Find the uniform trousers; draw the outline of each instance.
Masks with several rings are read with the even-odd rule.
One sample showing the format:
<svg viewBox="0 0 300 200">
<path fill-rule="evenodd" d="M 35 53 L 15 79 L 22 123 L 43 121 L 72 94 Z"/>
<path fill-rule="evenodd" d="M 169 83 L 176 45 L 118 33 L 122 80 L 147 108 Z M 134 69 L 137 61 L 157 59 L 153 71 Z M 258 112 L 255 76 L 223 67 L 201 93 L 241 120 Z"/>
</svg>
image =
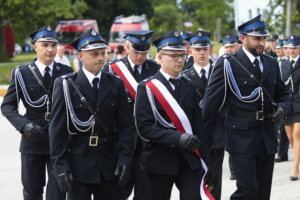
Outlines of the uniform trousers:
<svg viewBox="0 0 300 200">
<path fill-rule="evenodd" d="M 212 162 L 209 168 L 211 175 L 209 182 L 210 184 L 213 188 L 211 191 L 211 193 L 215 199 L 216 200 L 220 200 L 221 198 L 222 179 L 222 170 L 224 155 L 224 148 L 220 148 L 222 149 L 218 149 L 212 154 L 211 155 L 211 162 Z"/>
<path fill-rule="evenodd" d="M 144 170 L 141 170 L 140 162 L 141 160 L 141 151 L 143 150 L 139 149 L 141 150 L 136 150 L 134 156 L 134 161 L 133 165 L 132 172 L 133 175 L 129 181 L 126 185 L 121 187 L 121 190 L 123 199 L 128 199 L 134 187 L 134 195 L 133 200 L 147 200 L 148 198 L 148 184 L 149 184 L 147 180 L 146 173 Z"/>
<path fill-rule="evenodd" d="M 245 154 L 229 153 L 232 159 L 232 163 L 236 178 L 237 190 L 231 195 L 230 200 L 266 200 L 270 199 L 271 188 L 272 182 L 272 178 L 274 166 L 274 160 L 275 154 L 265 155 L 257 155 Z"/>
<path fill-rule="evenodd" d="M 72 183 L 72 189 L 67 194 L 67 200 L 90 200 L 92 195 L 96 198 L 93 199 L 102 200 L 121 200 L 121 194 L 117 179 L 115 180 L 105 180 L 98 184 L 89 184 L 77 182 L 75 179 Z"/>
<path fill-rule="evenodd" d="M 24 200 L 43 200 L 43 189 L 46 184 L 46 169 L 47 167 L 48 180 L 46 188 L 46 200 L 65 200 L 66 194 L 59 189 L 57 182 L 53 173 L 52 172 L 52 164 L 50 160 L 50 156 L 48 155 L 21 154 L 21 178 L 23 186 L 23 194 Z"/>
<path fill-rule="evenodd" d="M 284 158 L 288 158 L 288 154 L 289 142 L 284 128 L 285 127 L 281 128 L 279 138 L 278 155 L 278 157 Z"/>
<path fill-rule="evenodd" d="M 147 172 L 147 179 L 149 183 L 149 200 L 170 200 L 172 188 L 174 183 L 180 192 L 180 200 L 197 200 L 201 199 L 200 196 L 200 185 L 202 177 L 202 170 L 200 169 L 195 170 L 191 170 L 186 161 L 182 158 L 180 161 L 181 165 L 180 170 L 178 175 L 168 175 L 158 174 Z"/>
</svg>

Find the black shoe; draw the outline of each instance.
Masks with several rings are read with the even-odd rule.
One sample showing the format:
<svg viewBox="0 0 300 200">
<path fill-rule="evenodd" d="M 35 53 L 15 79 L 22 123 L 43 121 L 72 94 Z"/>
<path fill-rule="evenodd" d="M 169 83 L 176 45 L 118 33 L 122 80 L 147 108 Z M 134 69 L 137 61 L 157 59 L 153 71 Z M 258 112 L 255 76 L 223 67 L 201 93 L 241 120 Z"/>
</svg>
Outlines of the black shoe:
<svg viewBox="0 0 300 200">
<path fill-rule="evenodd" d="M 281 162 L 288 161 L 288 156 L 277 156 L 279 157 L 275 158 L 275 161 L 276 163 Z"/>
<path fill-rule="evenodd" d="M 236 180 L 236 178 L 234 174 L 231 174 L 229 179 L 232 180 Z"/>
<path fill-rule="evenodd" d="M 298 177 L 290 176 L 290 180 L 293 181 L 299 180 L 298 179 Z"/>
</svg>

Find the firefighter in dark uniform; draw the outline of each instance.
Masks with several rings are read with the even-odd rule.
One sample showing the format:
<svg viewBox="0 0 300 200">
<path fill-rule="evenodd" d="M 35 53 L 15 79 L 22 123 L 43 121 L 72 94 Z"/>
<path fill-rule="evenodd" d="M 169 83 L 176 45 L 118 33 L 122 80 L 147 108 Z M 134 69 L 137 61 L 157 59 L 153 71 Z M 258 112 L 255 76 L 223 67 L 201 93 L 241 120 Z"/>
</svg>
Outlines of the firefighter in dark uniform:
<svg viewBox="0 0 300 200">
<path fill-rule="evenodd" d="M 225 147 L 232 159 L 233 168 L 235 172 L 237 189 L 230 197 L 231 200 L 241 199 L 246 200 L 260 199 L 265 200 L 270 199 L 271 186 L 274 164 L 274 157 L 277 147 L 277 142 L 275 126 L 280 124 L 284 118 L 284 114 L 288 111 L 290 100 L 287 88 L 281 80 L 279 71 L 278 62 L 274 59 L 263 54 L 266 38 L 269 33 L 266 28 L 265 24 L 260 15 L 239 26 L 240 39 L 243 43 L 242 47 L 234 54 L 226 55 L 217 61 L 204 97 L 202 113 L 205 127 L 208 134 L 213 133 L 214 125 L 220 110 L 225 106 L 226 110 L 225 119 Z"/>
<path fill-rule="evenodd" d="M 130 107 L 127 99 L 122 80 L 110 73 L 103 72 L 102 68 L 105 62 L 105 50 L 107 46 L 103 38 L 95 30 L 91 29 L 83 34 L 73 41 L 72 46 L 77 49 L 79 59 L 83 62 L 83 66 L 78 72 L 61 77 L 56 81 L 53 95 L 52 120 L 50 124 L 50 142 L 51 156 L 54 161 L 53 167 L 59 185 L 62 190 L 67 192 L 68 199 L 73 200 L 86 200 L 91 199 L 92 194 L 99 199 L 115 200 L 122 199 L 119 186 L 125 184 L 130 175 L 128 166 L 132 162 L 133 146 L 132 132 L 134 128 L 130 120 Z"/>
<path fill-rule="evenodd" d="M 193 66 L 194 61 L 192 56 L 190 55 L 189 54 L 190 45 L 189 40 L 191 36 L 191 33 L 185 31 L 181 31 L 180 34 L 181 38 L 183 39 L 186 50 L 187 57 L 185 61 L 183 70 L 190 68 L 192 66 Z"/>
<path fill-rule="evenodd" d="M 239 46 L 239 41 L 237 36 L 231 34 L 224 36 L 224 38 L 220 41 L 223 45 L 224 49 L 224 52 L 225 56 L 227 54 L 234 53 L 238 50 L 240 45 Z M 230 175 L 229 179 L 232 180 L 236 180 L 234 170 L 233 170 L 231 157 L 229 155 L 229 163 Z M 221 120 L 222 118 L 224 123 L 224 117 L 221 117 Z M 224 131 L 224 128 L 223 129 Z"/>
<path fill-rule="evenodd" d="M 206 154 L 202 151 L 202 146 L 199 137 L 202 137 L 200 130 L 200 125 L 201 115 L 199 106 L 200 96 L 191 83 L 186 77 L 180 75 L 186 57 L 184 44 L 182 39 L 177 31 L 172 31 L 157 39 L 154 43 L 158 50 L 158 58 L 161 64 L 161 69 L 152 77 L 143 81 L 138 85 L 135 108 L 135 117 L 137 129 L 140 136 L 145 143 L 141 158 L 141 167 L 146 171 L 147 179 L 149 182 L 149 200 L 165 200 L 170 199 L 173 184 L 175 183 L 180 192 L 180 198 L 192 200 L 200 199 L 200 185 L 202 173 L 200 160 L 192 150 L 201 148 L 200 152 L 205 159 Z M 163 108 L 166 103 L 161 104 L 146 85 L 152 81 L 160 82 L 165 91 L 164 95 L 168 95 L 167 101 L 173 99 L 176 103 L 171 105 L 179 105 L 184 111 L 190 122 L 192 131 L 190 134 L 179 132 L 171 118 Z"/>
<path fill-rule="evenodd" d="M 291 181 L 295 181 L 299 179 L 300 152 L 300 93 L 300 39 L 300 35 L 298 36 L 293 35 L 288 38 L 287 42 L 287 46 L 289 50 L 289 64 L 282 64 L 282 73 L 283 79 L 285 83 L 289 89 L 291 98 L 291 105 L 289 111 L 285 120 L 285 130 L 289 141 L 294 151 L 294 161 L 292 170 L 290 178 Z"/>
<path fill-rule="evenodd" d="M 48 179 L 46 191 L 46 199 L 51 200 L 55 199 L 60 200 L 65 200 L 65 193 L 61 192 L 52 173 L 52 164 L 50 159 L 48 129 L 51 112 L 52 92 L 54 81 L 59 76 L 72 72 L 72 68 L 65 65 L 54 62 L 58 42 L 56 34 L 49 25 L 43 27 L 30 34 L 37 57 L 32 63 L 17 67 L 13 70 L 12 77 L 7 93 L 4 98 L 1 108 L 2 113 L 17 130 L 21 133 L 22 137 L 20 146 L 21 158 L 21 175 L 23 187 L 23 196 L 24 200 L 43 200 L 43 188 L 46 182 L 46 167 L 47 169 Z M 19 99 L 22 101 L 26 109 L 26 114 L 21 115 L 18 110 Z"/>
<path fill-rule="evenodd" d="M 128 55 L 121 59 L 120 59 L 124 64 L 137 83 L 155 74 L 161 66 L 152 60 L 147 58 L 150 49 L 151 43 L 151 37 L 153 33 L 152 31 L 132 31 L 127 33 L 126 32 L 125 40 L 125 48 L 127 49 Z M 130 195 L 134 185 L 134 195 L 133 199 L 142 200 L 147 198 L 147 191 L 148 185 L 146 180 L 145 173 L 140 168 L 140 158 L 142 150 L 142 141 L 138 138 L 138 134 L 135 130 L 132 134 L 134 135 L 135 150 L 133 163 L 131 168 L 133 174 L 132 178 L 122 189 L 124 199 L 127 199 Z M 133 113 L 134 109 L 135 97 L 132 97 L 129 93 L 127 89 L 127 98 L 129 103 L 131 107 L 131 121 L 134 126 L 134 122 Z M 115 73 L 111 66 L 112 62 L 111 64 L 104 67 L 104 71 L 109 71 Z"/>
<path fill-rule="evenodd" d="M 282 81 L 285 82 L 286 82 L 288 78 L 288 74 L 287 74 L 290 68 L 289 58 L 284 55 L 284 49 L 283 44 L 284 46 L 284 42 L 283 40 L 279 40 L 276 42 L 275 51 L 277 56 L 277 60 L 279 64 L 279 67 Z M 283 162 L 288 161 L 288 154 L 289 142 L 285 131 L 284 124 L 282 124 L 281 127 L 278 127 L 279 140 L 278 151 L 277 157 L 275 158 L 275 162 Z"/>
<path fill-rule="evenodd" d="M 270 48 L 269 51 L 265 52 L 265 54 L 270 56 L 274 58 L 277 58 L 276 49 L 275 51 L 276 45 L 276 43 L 278 39 L 278 35 L 276 34 L 272 34 L 268 37 L 267 38 L 267 42 L 266 46 L 267 44 Z"/>
<path fill-rule="evenodd" d="M 184 75 L 191 80 L 192 84 L 197 88 L 197 91 L 203 99 L 208 82 L 210 76 L 213 69 L 213 64 L 209 61 L 210 51 L 210 39 L 211 33 L 202 31 L 198 31 L 191 35 L 189 42 L 190 42 L 190 48 L 189 53 L 193 58 L 194 62 L 193 66 L 183 72 Z M 208 167 L 211 172 L 211 176 L 207 182 L 210 190 L 215 199 L 221 199 L 222 171 L 222 166 L 224 155 L 224 129 L 223 125 L 224 121 L 220 115 L 218 123 L 216 123 L 217 128 L 214 130 L 217 131 L 213 134 L 209 134 L 214 137 L 207 138 L 212 148 L 210 149 L 211 165 Z"/>
</svg>

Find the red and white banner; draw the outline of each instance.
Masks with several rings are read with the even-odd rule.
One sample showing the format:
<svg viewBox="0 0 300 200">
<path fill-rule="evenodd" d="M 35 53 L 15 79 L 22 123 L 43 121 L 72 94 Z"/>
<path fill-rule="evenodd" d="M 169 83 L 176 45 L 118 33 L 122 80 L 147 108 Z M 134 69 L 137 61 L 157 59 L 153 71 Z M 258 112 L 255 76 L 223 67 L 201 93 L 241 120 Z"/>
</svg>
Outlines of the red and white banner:
<svg viewBox="0 0 300 200">
<path fill-rule="evenodd" d="M 146 86 L 148 86 L 170 119 L 175 126 L 178 131 L 182 133 L 193 134 L 192 131 L 191 125 L 188 118 L 185 113 L 175 99 L 168 90 L 159 80 L 155 79 L 152 80 L 146 83 Z M 206 186 L 205 181 L 205 177 L 208 170 L 206 165 L 202 158 L 198 149 L 195 149 L 194 151 L 200 159 L 203 168 L 205 172 L 203 177 L 202 178 L 200 186 L 200 195 L 202 200 L 214 200 L 214 198 L 210 193 Z"/>
<path fill-rule="evenodd" d="M 112 62 L 111 67 L 114 71 L 116 75 L 120 77 L 123 81 L 125 85 L 126 88 L 130 94 L 133 99 L 137 98 L 136 97 L 137 86 L 138 84 L 136 80 L 135 80 L 133 76 L 129 71 L 125 65 L 122 61 L 117 61 L 119 62 L 113 63 Z"/>
</svg>

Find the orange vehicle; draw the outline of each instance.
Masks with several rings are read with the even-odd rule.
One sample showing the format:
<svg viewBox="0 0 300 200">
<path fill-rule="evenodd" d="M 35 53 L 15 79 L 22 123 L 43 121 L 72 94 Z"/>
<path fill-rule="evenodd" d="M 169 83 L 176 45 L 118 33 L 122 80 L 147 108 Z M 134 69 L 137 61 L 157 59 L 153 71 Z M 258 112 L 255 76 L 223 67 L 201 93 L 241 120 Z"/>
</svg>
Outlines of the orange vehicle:
<svg viewBox="0 0 300 200">
<path fill-rule="evenodd" d="M 75 50 L 70 44 L 73 40 L 86 31 L 92 28 L 98 32 L 99 32 L 98 27 L 97 21 L 95 20 L 91 20 L 85 19 L 87 20 L 67 20 L 59 21 L 59 22 L 56 27 L 56 31 L 58 34 L 60 44 L 61 43 L 65 45 L 65 53 L 69 54 L 73 54 L 76 52 Z"/>
<path fill-rule="evenodd" d="M 123 15 L 116 17 L 116 18 L 113 23 L 110 30 L 109 45 L 112 49 L 114 49 L 119 45 L 125 44 L 124 43 L 124 37 L 126 33 L 127 32 L 135 30 L 149 30 L 149 25 L 145 14 L 144 14 L 140 16 L 134 15 L 126 17 L 123 17 Z"/>
</svg>

